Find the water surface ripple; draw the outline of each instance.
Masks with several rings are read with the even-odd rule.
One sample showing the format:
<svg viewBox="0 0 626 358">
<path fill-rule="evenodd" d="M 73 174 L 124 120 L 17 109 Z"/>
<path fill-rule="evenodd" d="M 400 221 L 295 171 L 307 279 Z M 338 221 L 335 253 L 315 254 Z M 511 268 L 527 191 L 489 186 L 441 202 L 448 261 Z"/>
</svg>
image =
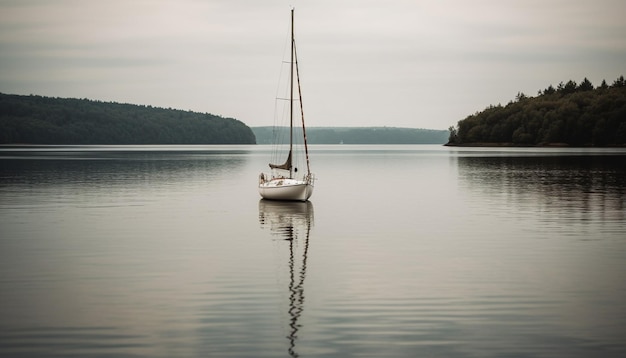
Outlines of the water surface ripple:
<svg viewBox="0 0 626 358">
<path fill-rule="evenodd" d="M 626 324 L 626 150 L 570 148 L 449 148 L 438 146 L 312 146 L 312 168 L 318 179 L 314 196 L 306 203 L 280 203 L 261 200 L 256 190 L 257 174 L 266 168 L 272 149 L 265 146 L 34 146 L 0 147 L 0 357 L 200 357 L 415 357 L 626 357 L 623 335 Z"/>
</svg>

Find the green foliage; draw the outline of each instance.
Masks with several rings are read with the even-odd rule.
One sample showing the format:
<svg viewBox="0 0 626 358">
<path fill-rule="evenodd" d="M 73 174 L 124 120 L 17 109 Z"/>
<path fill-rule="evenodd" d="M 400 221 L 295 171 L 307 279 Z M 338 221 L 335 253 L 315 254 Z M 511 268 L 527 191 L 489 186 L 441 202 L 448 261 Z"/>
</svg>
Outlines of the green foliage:
<svg viewBox="0 0 626 358">
<path fill-rule="evenodd" d="M 250 128 L 238 120 L 208 114 L 127 104 L 109 103 L 84 99 L 67 99 L 36 96 L 24 96 L 0 94 L 0 144 L 13 144 L 17 143 L 30 144 L 254 144 L 256 139 Z"/>
<path fill-rule="evenodd" d="M 454 126 L 450 126 L 448 130 L 449 132 L 448 143 L 457 143 L 458 140 L 457 135 L 457 130 Z"/>
<path fill-rule="evenodd" d="M 482 143 L 491 143 L 521 145 L 535 145 L 564 144 L 574 146 L 626 146 L 626 82 L 622 75 L 609 87 L 605 81 L 596 89 L 586 77 L 579 85 L 571 80 L 566 83 L 561 82 L 556 89 L 551 85 L 539 93 L 538 97 L 528 97 L 519 91 L 515 101 L 510 102 L 507 106 L 491 106 L 458 122 L 457 127 L 451 127 L 449 143 L 458 145 Z"/>
<path fill-rule="evenodd" d="M 593 85 L 587 78 L 583 78 L 585 79 L 578 85 L 578 91 L 589 91 L 594 89 Z"/>
<path fill-rule="evenodd" d="M 444 130 L 437 130 L 406 128 L 386 127 L 335 127 L 331 128 L 323 127 L 310 127 L 306 129 L 308 143 L 311 144 L 417 144 L 442 144 L 446 142 L 448 131 Z M 253 127 L 252 129 L 257 139 L 257 143 L 262 144 L 271 144 L 273 139 L 273 127 Z"/>
</svg>

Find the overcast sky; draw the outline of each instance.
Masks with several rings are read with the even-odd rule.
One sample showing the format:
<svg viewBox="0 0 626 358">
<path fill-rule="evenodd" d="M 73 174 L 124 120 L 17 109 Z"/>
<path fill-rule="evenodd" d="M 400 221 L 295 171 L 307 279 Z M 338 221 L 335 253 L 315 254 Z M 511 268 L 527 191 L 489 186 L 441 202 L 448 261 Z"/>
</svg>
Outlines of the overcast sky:
<svg viewBox="0 0 626 358">
<path fill-rule="evenodd" d="M 538 90 L 572 79 L 579 83 L 586 76 L 596 87 L 605 78 L 610 85 L 619 75 L 626 75 L 626 3 L 622 0 L 527 0 L 519 1 L 489 0 L 459 1 L 381 0 L 127 0 L 87 1 L 81 0 L 0 0 L 0 93 L 93 99 L 205 112 L 236 118 L 251 126 L 273 125 L 274 105 L 284 51 L 289 33 L 289 8 L 296 7 L 296 35 L 307 125 L 312 126 L 387 126 L 444 129 L 491 104 L 508 103 L 519 91 L 535 96 Z"/>
</svg>

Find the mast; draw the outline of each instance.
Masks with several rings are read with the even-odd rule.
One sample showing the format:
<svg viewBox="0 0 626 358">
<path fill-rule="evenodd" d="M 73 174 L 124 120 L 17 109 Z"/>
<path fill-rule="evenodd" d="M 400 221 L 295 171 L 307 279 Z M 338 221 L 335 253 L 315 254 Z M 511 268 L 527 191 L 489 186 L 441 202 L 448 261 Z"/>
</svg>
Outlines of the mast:
<svg viewBox="0 0 626 358">
<path fill-rule="evenodd" d="M 294 62 L 294 49 L 295 45 L 294 30 L 294 7 L 291 10 L 291 40 L 290 77 L 290 146 L 289 155 L 291 158 L 293 147 L 293 96 L 294 78 L 293 74 Z M 290 178 L 294 177 L 293 176 L 293 170 L 290 164 Z"/>
<path fill-rule="evenodd" d="M 284 164 L 269 164 L 270 168 L 275 169 L 289 170 L 289 178 L 293 178 L 293 168 L 292 166 L 294 126 L 294 93 L 296 81 L 297 80 L 298 97 L 302 123 L 302 130 L 306 160 L 307 172 L 307 178 L 311 173 L 305 124 L 299 73 L 294 31 L 294 7 L 291 10 L 291 44 L 289 86 L 289 110 L 290 130 L 289 135 L 290 139 L 288 156 Z"/>
</svg>

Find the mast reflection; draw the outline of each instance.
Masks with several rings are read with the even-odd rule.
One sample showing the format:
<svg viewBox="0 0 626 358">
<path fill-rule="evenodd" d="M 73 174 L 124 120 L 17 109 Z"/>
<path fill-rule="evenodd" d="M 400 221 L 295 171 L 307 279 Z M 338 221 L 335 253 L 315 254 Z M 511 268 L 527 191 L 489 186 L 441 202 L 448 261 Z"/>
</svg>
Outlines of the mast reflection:
<svg viewBox="0 0 626 358">
<path fill-rule="evenodd" d="M 306 274 L 307 262 L 309 251 L 309 243 L 310 233 L 314 220 L 313 204 L 309 201 L 303 202 L 283 202 L 259 200 L 259 221 L 262 228 L 269 228 L 271 233 L 280 237 L 287 241 L 289 246 L 289 323 L 289 347 L 288 351 L 291 358 L 300 356 L 295 350 L 295 343 L 297 339 L 297 334 L 301 326 L 298 322 L 304 307 L 304 282 Z"/>
</svg>

